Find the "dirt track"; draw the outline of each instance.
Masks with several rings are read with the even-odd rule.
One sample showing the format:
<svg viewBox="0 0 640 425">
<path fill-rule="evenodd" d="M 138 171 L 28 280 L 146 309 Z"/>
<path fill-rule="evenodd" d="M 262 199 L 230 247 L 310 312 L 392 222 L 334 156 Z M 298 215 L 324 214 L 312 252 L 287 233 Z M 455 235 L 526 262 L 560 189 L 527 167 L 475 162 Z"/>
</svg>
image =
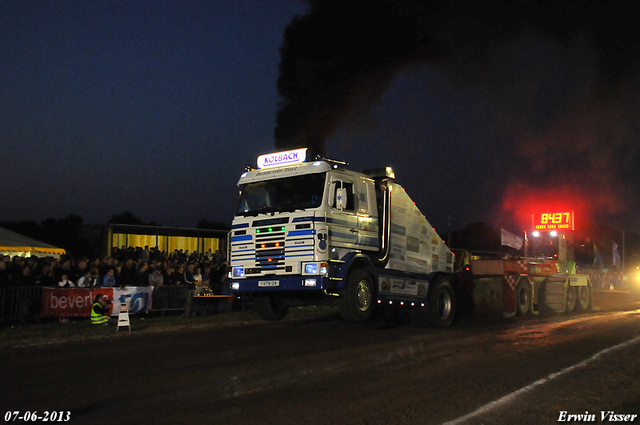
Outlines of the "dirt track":
<svg viewBox="0 0 640 425">
<path fill-rule="evenodd" d="M 70 410 L 73 423 L 97 423 L 362 424 L 437 424 L 455 420 L 511 393 L 592 357 L 595 353 L 640 336 L 640 312 L 632 304 L 623 312 L 612 312 L 613 306 L 586 315 L 541 317 L 516 321 L 488 322 L 479 318 L 465 320 L 448 330 L 418 328 L 402 321 L 378 321 L 362 325 L 346 324 L 333 314 L 308 320 L 203 328 L 158 334 L 133 334 L 110 339 L 7 349 L 2 352 L 2 414 L 7 410 Z M 583 367 L 579 367 L 461 423 L 531 424 L 556 423 L 560 409 L 580 413 L 608 409 L 640 414 L 640 343 L 636 342 L 604 354 Z"/>
</svg>

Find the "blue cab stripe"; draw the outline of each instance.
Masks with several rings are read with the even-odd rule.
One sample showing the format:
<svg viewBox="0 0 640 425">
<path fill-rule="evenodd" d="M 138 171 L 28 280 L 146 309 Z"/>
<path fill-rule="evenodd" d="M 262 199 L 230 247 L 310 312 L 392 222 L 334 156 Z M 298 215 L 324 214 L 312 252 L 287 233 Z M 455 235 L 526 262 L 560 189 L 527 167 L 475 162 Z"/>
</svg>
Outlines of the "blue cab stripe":
<svg viewBox="0 0 640 425">
<path fill-rule="evenodd" d="M 248 241 L 252 240 L 252 236 L 250 235 L 243 235 L 239 236 L 232 236 L 231 238 L 231 242 Z"/>
<path fill-rule="evenodd" d="M 315 234 L 315 230 L 313 229 L 304 229 L 306 230 L 301 230 L 289 231 L 287 236 L 290 237 L 294 236 L 313 235 Z"/>
</svg>

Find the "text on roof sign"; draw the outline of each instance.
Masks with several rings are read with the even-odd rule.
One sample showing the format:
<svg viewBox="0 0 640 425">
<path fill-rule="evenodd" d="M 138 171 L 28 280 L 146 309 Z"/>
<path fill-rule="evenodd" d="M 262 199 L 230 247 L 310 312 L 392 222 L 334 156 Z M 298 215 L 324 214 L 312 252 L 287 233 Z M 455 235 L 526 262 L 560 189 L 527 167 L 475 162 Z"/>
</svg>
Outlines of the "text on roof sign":
<svg viewBox="0 0 640 425">
<path fill-rule="evenodd" d="M 258 158 L 257 164 L 258 168 L 263 168 L 305 162 L 307 148 L 301 148 L 299 149 L 292 150 L 260 155 Z"/>
</svg>

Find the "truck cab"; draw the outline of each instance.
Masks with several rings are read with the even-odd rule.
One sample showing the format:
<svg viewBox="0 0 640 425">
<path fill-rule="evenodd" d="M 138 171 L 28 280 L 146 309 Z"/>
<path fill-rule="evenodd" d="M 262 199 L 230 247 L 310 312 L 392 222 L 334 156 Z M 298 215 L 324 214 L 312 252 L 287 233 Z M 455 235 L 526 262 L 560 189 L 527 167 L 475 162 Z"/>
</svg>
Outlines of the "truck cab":
<svg viewBox="0 0 640 425">
<path fill-rule="evenodd" d="M 264 155 L 258 158 L 258 169 L 247 169 L 238 182 L 240 197 L 230 236 L 230 288 L 232 293 L 251 293 L 256 311 L 265 320 L 279 320 L 286 314 L 290 299 L 317 299 L 328 296 L 336 296 L 344 319 L 356 322 L 368 320 L 376 304 L 411 301 L 415 305 L 425 305 L 429 285 L 434 275 L 453 272 L 453 255 L 399 184 L 395 183 L 393 171 L 388 167 L 359 172 L 347 169 L 347 163 L 320 158 L 306 161 L 306 148 Z"/>
<path fill-rule="evenodd" d="M 295 290 L 336 290 L 336 279 L 330 277 L 329 267 L 336 268 L 335 262 L 347 252 L 358 251 L 376 255 L 379 248 L 377 210 L 374 191 L 373 180 L 343 169 L 340 165 L 324 161 L 312 161 L 247 171 L 239 180 L 240 196 L 231 234 L 231 266 L 232 290 L 239 292 L 253 292 Z M 280 278 L 276 281 L 267 277 L 276 275 Z"/>
</svg>

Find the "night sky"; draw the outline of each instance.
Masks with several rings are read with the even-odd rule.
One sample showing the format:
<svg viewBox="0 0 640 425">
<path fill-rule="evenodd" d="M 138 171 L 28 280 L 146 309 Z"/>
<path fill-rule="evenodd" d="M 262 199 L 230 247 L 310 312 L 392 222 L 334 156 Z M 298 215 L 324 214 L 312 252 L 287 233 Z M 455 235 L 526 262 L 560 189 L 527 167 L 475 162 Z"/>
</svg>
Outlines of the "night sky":
<svg viewBox="0 0 640 425">
<path fill-rule="evenodd" d="M 455 2 L 429 8 L 419 1 L 361 2 L 276 0 L 264 1 L 0 1 L 0 197 L 0 221 L 39 220 L 77 214 L 88 224 L 101 224 L 123 211 L 163 225 L 193 227 L 201 218 L 231 223 L 237 196 L 236 181 L 246 165 L 255 165 L 256 156 L 291 146 L 310 146 L 332 158 L 348 160 L 354 169 L 389 165 L 430 222 L 443 234 L 450 218 L 453 230 L 476 220 L 515 231 L 529 227 L 531 212 L 542 209 L 575 209 L 577 222 L 594 221 L 637 232 L 640 227 L 640 35 L 634 26 L 640 19 L 638 2 L 514 2 L 491 2 Z"/>
</svg>

